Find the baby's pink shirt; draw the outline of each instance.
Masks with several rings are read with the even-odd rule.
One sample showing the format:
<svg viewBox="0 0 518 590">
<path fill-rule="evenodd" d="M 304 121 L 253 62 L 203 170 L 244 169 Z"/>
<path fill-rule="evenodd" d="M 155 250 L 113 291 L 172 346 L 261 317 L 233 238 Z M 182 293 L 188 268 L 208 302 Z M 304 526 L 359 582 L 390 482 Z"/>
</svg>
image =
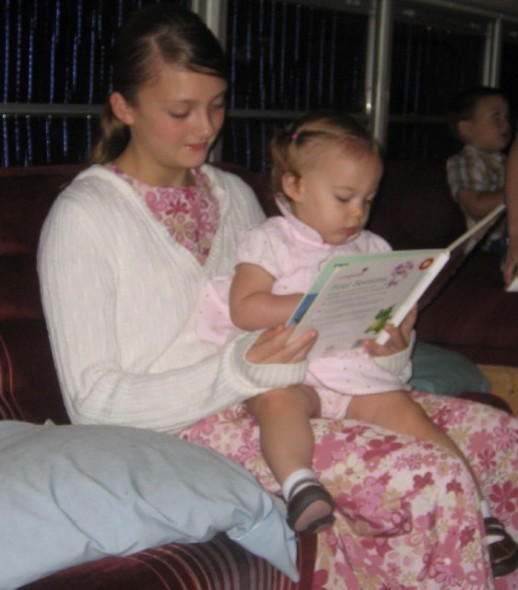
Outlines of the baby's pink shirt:
<svg viewBox="0 0 518 590">
<path fill-rule="evenodd" d="M 363 230 L 351 240 L 338 246 L 325 243 L 318 232 L 295 217 L 291 212 L 287 203 L 279 200 L 278 204 L 283 216 L 272 217 L 243 232 L 238 247 L 236 264 L 243 263 L 259 265 L 275 278 L 272 293 L 279 295 L 294 293 L 303 293 L 307 291 L 327 259 L 331 256 L 390 251 L 390 246 L 383 238 L 367 230 Z M 315 387 L 321 400 L 321 412 L 324 417 L 337 419 L 345 416 L 352 396 L 407 389 L 405 382 L 411 375 L 399 376 L 381 366 L 361 348 L 354 348 L 336 356 L 310 360 L 305 383 Z M 240 332 L 230 321 L 228 296 L 231 282 L 230 277 L 217 277 L 203 288 L 199 309 L 198 331 L 201 338 L 220 344 Z"/>
</svg>

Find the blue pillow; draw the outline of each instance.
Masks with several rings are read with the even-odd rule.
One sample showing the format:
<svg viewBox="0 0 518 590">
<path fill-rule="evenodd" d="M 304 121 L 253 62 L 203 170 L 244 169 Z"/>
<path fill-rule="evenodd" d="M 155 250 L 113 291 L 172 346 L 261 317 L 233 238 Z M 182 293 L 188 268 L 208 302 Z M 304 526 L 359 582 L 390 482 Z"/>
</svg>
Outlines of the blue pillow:
<svg viewBox="0 0 518 590">
<path fill-rule="evenodd" d="M 72 426 L 36 425 L 13 421 L 2 421 L 0 425 L 0 470 L 2 477 L 0 488 L 0 589 L 10 590 L 65 568 L 109 555 L 126 555 L 171 542 L 188 543 L 208 540 L 221 531 L 250 551 L 266 559 L 294 580 L 298 579 L 295 563 L 296 549 L 295 534 L 286 526 L 283 502 L 264 491 L 255 478 L 240 466 L 214 451 L 167 435 L 140 429 L 114 426 Z"/>
<path fill-rule="evenodd" d="M 490 392 L 491 384 L 475 364 L 460 353 L 427 343 L 417 341 L 412 355 L 413 375 L 409 383 L 414 389 L 434 393 L 450 396 L 458 396 L 465 392 Z"/>
</svg>

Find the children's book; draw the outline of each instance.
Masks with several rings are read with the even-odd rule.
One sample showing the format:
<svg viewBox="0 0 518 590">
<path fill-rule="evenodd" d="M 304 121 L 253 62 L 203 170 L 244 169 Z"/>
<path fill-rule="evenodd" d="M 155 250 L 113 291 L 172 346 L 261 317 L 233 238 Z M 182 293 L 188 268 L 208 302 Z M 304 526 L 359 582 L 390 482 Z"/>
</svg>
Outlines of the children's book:
<svg viewBox="0 0 518 590">
<path fill-rule="evenodd" d="M 505 291 L 510 292 L 518 292 L 518 277 L 514 277 L 510 284 L 506 286 Z"/>
<path fill-rule="evenodd" d="M 383 328 L 388 321 L 397 326 L 421 298 L 420 305 L 432 299 L 458 268 L 460 264 L 502 215 L 505 208 L 502 204 L 464 233 L 446 248 L 417 250 L 405 250 L 335 257 L 329 259 L 289 320 L 287 326 L 297 325 L 291 338 L 310 328 L 315 328 L 320 334 L 309 356 L 313 358 L 332 355 L 337 352 L 358 346 L 367 338 L 372 338 L 381 344 L 387 342 L 388 334 Z"/>
</svg>

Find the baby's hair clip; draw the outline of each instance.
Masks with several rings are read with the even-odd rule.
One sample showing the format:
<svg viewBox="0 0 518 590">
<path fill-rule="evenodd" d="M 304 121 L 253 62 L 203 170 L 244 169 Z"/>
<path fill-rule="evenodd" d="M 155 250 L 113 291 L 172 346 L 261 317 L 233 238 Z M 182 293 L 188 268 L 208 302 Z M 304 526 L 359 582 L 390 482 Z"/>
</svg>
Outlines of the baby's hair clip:
<svg viewBox="0 0 518 590">
<path fill-rule="evenodd" d="M 292 141 L 296 141 L 298 139 L 299 135 L 299 133 L 298 132 L 291 134 L 291 139 Z"/>
</svg>

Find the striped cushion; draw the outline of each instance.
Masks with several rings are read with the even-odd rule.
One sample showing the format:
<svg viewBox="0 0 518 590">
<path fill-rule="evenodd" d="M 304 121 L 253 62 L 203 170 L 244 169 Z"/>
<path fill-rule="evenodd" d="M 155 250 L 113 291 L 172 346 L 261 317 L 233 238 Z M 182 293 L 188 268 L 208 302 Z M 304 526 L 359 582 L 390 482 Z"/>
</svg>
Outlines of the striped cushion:
<svg viewBox="0 0 518 590">
<path fill-rule="evenodd" d="M 209 542 L 186 545 L 170 544 L 155 549 L 144 551 L 128 557 L 112 557 L 71 568 L 25 586 L 23 590 L 107 590 L 155 589 L 168 590 L 311 590 L 316 544 L 316 536 L 299 536 L 297 564 L 302 578 L 297 585 L 264 560 L 244 550 L 222 533 Z"/>
</svg>

